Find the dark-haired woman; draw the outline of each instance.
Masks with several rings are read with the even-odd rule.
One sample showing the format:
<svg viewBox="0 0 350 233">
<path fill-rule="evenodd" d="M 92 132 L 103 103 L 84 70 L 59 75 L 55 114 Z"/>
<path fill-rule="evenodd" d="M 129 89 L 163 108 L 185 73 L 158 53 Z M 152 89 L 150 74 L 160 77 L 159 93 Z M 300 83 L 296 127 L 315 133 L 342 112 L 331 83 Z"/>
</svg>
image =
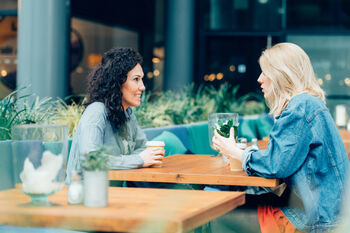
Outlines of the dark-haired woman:
<svg viewBox="0 0 350 233">
<path fill-rule="evenodd" d="M 165 150 L 158 148 L 150 149 L 145 147 L 146 139 L 145 135 L 139 127 L 135 116 L 129 107 L 139 106 L 141 101 L 141 95 L 145 88 L 143 81 L 142 58 L 140 54 L 132 49 L 128 48 L 113 48 L 104 54 L 102 61 L 89 75 L 88 92 L 86 108 L 80 120 L 76 131 L 74 135 L 69 157 L 67 169 L 67 183 L 71 182 L 69 176 L 71 171 L 80 169 L 80 155 L 86 153 L 99 149 L 101 145 L 109 146 L 112 150 L 110 154 L 110 169 L 128 169 L 161 164 Z"/>
</svg>

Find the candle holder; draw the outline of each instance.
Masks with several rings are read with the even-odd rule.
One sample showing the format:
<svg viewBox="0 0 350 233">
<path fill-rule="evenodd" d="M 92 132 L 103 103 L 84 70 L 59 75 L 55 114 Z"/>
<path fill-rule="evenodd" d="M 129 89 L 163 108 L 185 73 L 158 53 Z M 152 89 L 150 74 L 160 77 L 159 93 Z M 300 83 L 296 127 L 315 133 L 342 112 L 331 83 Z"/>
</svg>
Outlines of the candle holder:
<svg viewBox="0 0 350 233">
<path fill-rule="evenodd" d="M 31 198 L 32 201 L 23 205 L 36 206 L 49 206 L 53 204 L 48 201 L 48 197 L 58 191 L 64 186 L 68 148 L 68 129 L 66 126 L 58 125 L 44 125 L 31 124 L 15 126 L 12 130 L 12 144 L 14 171 L 14 176 L 16 187 L 22 192 Z"/>
</svg>

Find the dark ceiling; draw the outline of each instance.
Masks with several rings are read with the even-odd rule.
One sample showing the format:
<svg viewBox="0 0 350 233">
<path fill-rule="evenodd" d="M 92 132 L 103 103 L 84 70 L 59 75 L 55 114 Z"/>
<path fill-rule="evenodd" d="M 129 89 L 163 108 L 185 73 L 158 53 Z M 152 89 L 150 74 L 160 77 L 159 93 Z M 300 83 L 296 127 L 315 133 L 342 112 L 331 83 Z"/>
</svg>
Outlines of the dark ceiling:
<svg viewBox="0 0 350 233">
<path fill-rule="evenodd" d="M 132 29 L 138 31 L 153 31 L 154 23 L 154 8 L 155 0 L 71 0 L 71 15 L 74 17 L 82 18 L 112 26 L 118 26 Z"/>
</svg>

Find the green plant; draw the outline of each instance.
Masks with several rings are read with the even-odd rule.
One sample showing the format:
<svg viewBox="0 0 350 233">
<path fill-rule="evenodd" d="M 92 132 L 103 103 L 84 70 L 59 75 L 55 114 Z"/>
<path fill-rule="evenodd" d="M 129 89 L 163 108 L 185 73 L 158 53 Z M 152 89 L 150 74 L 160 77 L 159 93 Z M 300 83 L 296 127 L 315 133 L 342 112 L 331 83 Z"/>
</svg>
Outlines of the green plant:
<svg viewBox="0 0 350 233">
<path fill-rule="evenodd" d="M 264 98 L 255 93 L 249 93 L 242 96 L 238 97 L 239 86 L 235 86 L 231 88 L 230 85 L 222 84 L 217 90 L 212 86 L 206 87 L 205 91 L 210 98 L 215 100 L 215 104 L 216 108 L 214 112 L 219 112 L 223 113 L 230 112 L 235 112 L 241 115 L 252 115 L 266 113 L 267 109 Z"/>
<path fill-rule="evenodd" d="M 84 110 L 85 109 L 83 105 L 79 105 L 74 102 L 70 105 L 67 105 L 64 100 L 60 99 L 58 99 L 55 103 L 52 114 L 48 120 L 49 123 L 59 124 L 68 126 L 68 133 L 69 137 L 72 137 L 75 131 L 81 117 Z"/>
<path fill-rule="evenodd" d="M 81 159 L 81 165 L 83 170 L 88 171 L 104 171 L 109 169 L 108 162 L 109 162 L 109 158 L 108 154 L 110 151 L 110 149 L 104 146 L 101 146 L 98 150 L 83 154 L 82 158 Z"/>
<path fill-rule="evenodd" d="M 218 122 L 219 127 L 220 128 L 216 129 L 219 134 L 224 137 L 229 138 L 230 134 L 230 130 L 233 126 L 234 128 L 233 121 L 234 120 L 229 120 L 225 125 L 220 119 Z"/>
<path fill-rule="evenodd" d="M 11 139 L 11 128 L 16 124 L 20 123 L 20 121 L 18 118 L 19 114 L 20 114 L 25 110 L 18 110 L 16 106 L 18 100 L 26 98 L 31 95 L 25 95 L 18 98 L 16 98 L 16 94 L 20 91 L 24 89 L 25 88 L 21 88 L 14 91 L 4 98 L 0 100 L 0 140 L 6 140 Z"/>
<path fill-rule="evenodd" d="M 166 126 L 170 125 L 187 124 L 203 121 L 208 121 L 208 113 L 219 112 L 225 113 L 228 112 L 236 112 L 242 115 L 248 115 L 265 113 L 267 109 L 263 99 L 256 94 L 250 93 L 241 97 L 237 97 L 238 86 L 232 87 L 227 84 L 223 84 L 217 89 L 213 86 L 201 86 L 197 89 L 193 84 L 185 87 L 181 90 L 177 92 L 169 91 L 158 93 L 147 93 L 142 96 L 141 106 L 134 109 L 135 114 L 142 128 Z"/>
<path fill-rule="evenodd" d="M 187 85 L 184 89 L 177 92 L 170 91 L 150 94 L 151 93 L 144 94 L 142 98 L 142 103 L 140 107 L 135 108 L 134 112 L 142 128 L 151 127 L 155 127 L 178 124 L 185 124 L 207 120 L 208 114 L 214 111 L 214 101 L 207 95 L 203 95 L 201 89 L 195 91 L 194 85 Z"/>
<path fill-rule="evenodd" d="M 41 99 L 37 96 L 36 96 L 34 100 L 32 100 L 24 99 L 23 103 L 21 103 L 21 111 L 18 116 L 18 123 L 21 124 L 38 124 L 46 122 L 50 117 L 53 113 L 53 108 L 52 104 L 53 104 L 52 98 L 48 97 L 45 97 Z"/>
</svg>

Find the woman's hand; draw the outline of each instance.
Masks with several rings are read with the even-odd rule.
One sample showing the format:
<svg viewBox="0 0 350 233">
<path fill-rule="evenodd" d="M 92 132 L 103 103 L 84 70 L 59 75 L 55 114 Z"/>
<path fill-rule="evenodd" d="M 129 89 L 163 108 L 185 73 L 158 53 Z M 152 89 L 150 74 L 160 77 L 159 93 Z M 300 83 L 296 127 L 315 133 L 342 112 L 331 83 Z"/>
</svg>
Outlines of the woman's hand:
<svg viewBox="0 0 350 233">
<path fill-rule="evenodd" d="M 234 137 L 235 137 L 233 128 L 230 129 L 230 134 L 229 138 L 226 138 L 219 135 L 215 129 L 214 134 L 212 140 L 214 147 L 215 148 L 223 155 L 229 158 L 230 157 L 232 157 L 236 159 L 242 160 L 242 156 L 243 150 L 239 149 L 236 145 L 236 143 Z"/>
<path fill-rule="evenodd" d="M 148 148 L 147 148 L 143 151 L 140 154 L 141 158 L 143 159 L 144 163 L 142 166 L 143 167 L 148 167 L 152 165 L 161 165 L 162 163 L 163 157 L 165 153 L 164 148 L 160 147 L 150 147 Z"/>
</svg>

